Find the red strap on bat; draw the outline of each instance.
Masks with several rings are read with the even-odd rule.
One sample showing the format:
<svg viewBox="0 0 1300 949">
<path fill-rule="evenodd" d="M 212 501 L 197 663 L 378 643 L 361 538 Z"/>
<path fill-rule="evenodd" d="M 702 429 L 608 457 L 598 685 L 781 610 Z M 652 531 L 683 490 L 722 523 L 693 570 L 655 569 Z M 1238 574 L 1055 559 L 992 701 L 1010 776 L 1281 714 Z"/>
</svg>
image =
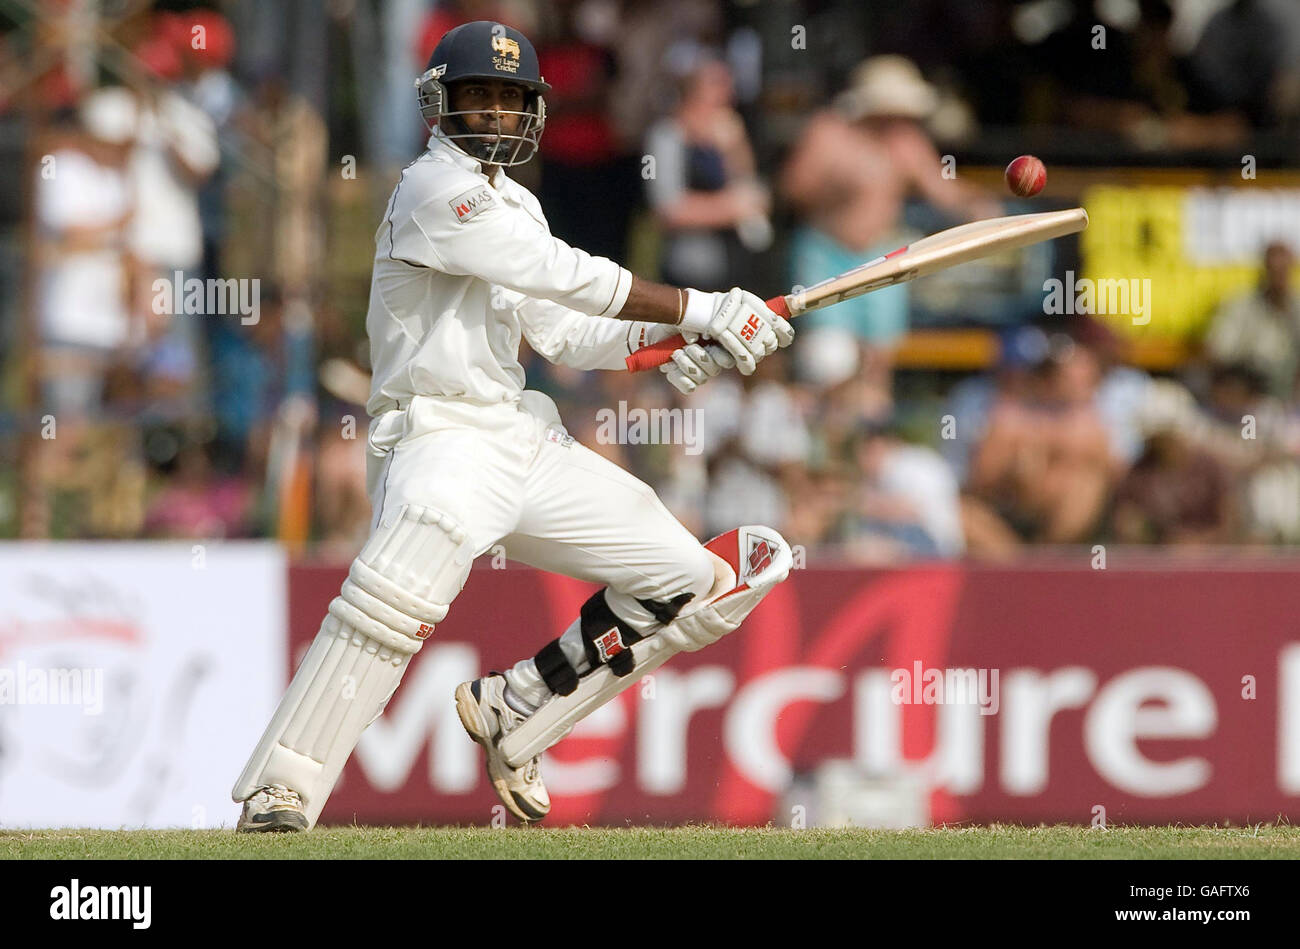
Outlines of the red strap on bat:
<svg viewBox="0 0 1300 949">
<path fill-rule="evenodd" d="M 629 372 L 639 372 L 653 369 L 670 361 L 672 352 L 686 345 L 685 340 L 679 333 L 649 346 L 643 348 L 629 355 L 624 361 Z M 784 296 L 779 295 L 765 301 L 768 308 L 777 314 L 788 319 L 790 312 Z"/>
</svg>

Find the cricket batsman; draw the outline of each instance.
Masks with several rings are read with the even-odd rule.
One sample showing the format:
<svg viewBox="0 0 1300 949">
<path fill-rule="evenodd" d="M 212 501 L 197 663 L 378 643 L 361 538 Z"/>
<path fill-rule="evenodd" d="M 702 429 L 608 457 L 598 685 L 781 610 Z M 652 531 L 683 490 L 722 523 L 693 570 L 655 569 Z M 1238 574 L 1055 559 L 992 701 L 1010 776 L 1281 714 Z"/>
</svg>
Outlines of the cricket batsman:
<svg viewBox="0 0 1300 949">
<path fill-rule="evenodd" d="M 521 335 L 549 361 L 583 369 L 622 369 L 628 353 L 682 331 L 687 342 L 662 369 L 675 387 L 687 394 L 726 368 L 749 375 L 763 358 L 794 339 L 789 323 L 746 290 L 710 293 L 646 282 L 609 259 L 594 257 L 552 236 L 537 199 L 504 171 L 535 156 L 545 124 L 544 83 L 533 46 L 518 30 L 478 20 L 444 34 L 417 85 L 419 106 L 431 133 L 426 150 L 402 172 L 378 229 L 367 324 L 372 362 L 367 480 L 374 513 L 370 535 L 234 789 L 241 831 L 302 831 L 312 828 L 364 729 L 382 713 L 412 659 L 446 615 L 478 556 L 500 542 L 510 559 L 601 585 L 562 634 L 510 668 L 457 686 L 454 699 L 464 729 L 485 749 L 488 775 L 504 806 L 522 822 L 541 821 L 551 808 L 538 757 L 586 716 L 679 650 L 698 650 L 734 630 L 792 566 L 791 550 L 777 532 L 761 526 L 739 527 L 703 545 L 670 513 L 649 486 L 569 437 L 551 398 L 525 387 L 518 351 Z"/>
</svg>

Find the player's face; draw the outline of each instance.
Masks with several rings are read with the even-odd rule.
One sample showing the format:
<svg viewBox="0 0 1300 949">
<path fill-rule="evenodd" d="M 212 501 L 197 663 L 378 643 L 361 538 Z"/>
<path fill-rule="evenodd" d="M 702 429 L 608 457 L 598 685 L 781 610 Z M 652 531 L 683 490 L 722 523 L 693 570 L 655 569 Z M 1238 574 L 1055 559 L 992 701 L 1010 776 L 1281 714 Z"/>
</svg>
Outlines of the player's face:
<svg viewBox="0 0 1300 949">
<path fill-rule="evenodd" d="M 500 112 L 500 130 L 507 134 L 516 134 L 523 120 L 522 114 L 525 110 L 526 87 L 508 81 L 495 79 L 477 80 L 470 79 L 457 83 L 449 90 L 452 110 L 471 113 L 462 116 L 470 131 L 491 137 L 497 130 L 497 117 L 490 113 Z"/>
</svg>

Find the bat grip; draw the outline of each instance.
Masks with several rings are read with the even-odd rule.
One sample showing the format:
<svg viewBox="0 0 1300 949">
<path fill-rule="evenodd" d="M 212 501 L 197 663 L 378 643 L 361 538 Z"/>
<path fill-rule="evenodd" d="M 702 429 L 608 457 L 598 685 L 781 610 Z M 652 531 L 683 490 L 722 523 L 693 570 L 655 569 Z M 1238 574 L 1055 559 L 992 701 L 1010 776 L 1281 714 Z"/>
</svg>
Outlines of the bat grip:
<svg viewBox="0 0 1300 949">
<path fill-rule="evenodd" d="M 686 345 L 683 335 L 675 335 L 640 349 L 626 357 L 625 363 L 629 372 L 641 372 L 656 368 L 670 361 L 672 352 Z M 768 308 L 779 315 L 789 319 L 790 311 L 784 296 L 779 295 L 765 301 Z"/>
</svg>

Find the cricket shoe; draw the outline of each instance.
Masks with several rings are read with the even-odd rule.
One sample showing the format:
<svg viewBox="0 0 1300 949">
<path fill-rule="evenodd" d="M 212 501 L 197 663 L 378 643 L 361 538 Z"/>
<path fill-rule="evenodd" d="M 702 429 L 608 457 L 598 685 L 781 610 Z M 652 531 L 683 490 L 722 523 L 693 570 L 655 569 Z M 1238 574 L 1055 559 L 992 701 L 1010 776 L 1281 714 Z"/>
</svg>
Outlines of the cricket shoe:
<svg viewBox="0 0 1300 949">
<path fill-rule="evenodd" d="M 506 680 L 501 673 L 490 673 L 483 678 L 460 684 L 455 691 L 456 706 L 461 723 L 471 738 L 485 748 L 488 775 L 497 793 L 507 810 L 520 820 L 527 823 L 542 820 L 550 811 L 550 799 L 539 772 L 539 757 L 533 757 L 521 767 L 513 767 L 506 762 L 498 748 L 500 740 L 526 720 L 527 716 L 507 703 L 505 696 Z"/>
<path fill-rule="evenodd" d="M 282 785 L 273 785 L 260 788 L 245 801 L 236 828 L 236 832 L 301 832 L 308 830 L 308 821 L 301 798 L 298 793 Z"/>
</svg>

